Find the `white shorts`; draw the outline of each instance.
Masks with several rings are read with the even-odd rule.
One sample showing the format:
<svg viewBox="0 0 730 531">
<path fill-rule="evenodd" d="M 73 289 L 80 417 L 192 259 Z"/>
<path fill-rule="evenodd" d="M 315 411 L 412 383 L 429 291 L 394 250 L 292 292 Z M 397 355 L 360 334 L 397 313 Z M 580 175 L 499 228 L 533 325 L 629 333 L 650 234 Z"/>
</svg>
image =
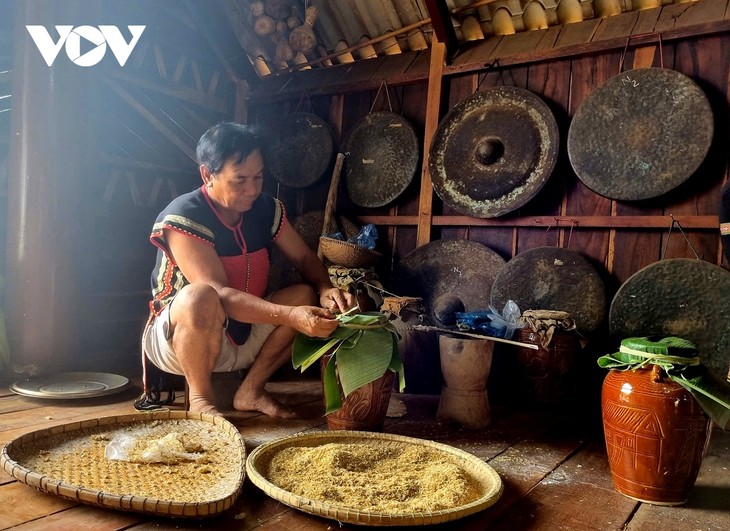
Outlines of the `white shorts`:
<svg viewBox="0 0 730 531">
<path fill-rule="evenodd" d="M 172 337 L 169 333 L 170 323 L 169 309 L 172 304 L 168 304 L 145 328 L 142 339 L 142 348 L 147 358 L 160 369 L 173 374 L 184 375 L 181 366 L 172 345 Z M 261 348 L 266 340 L 277 326 L 272 324 L 253 324 L 247 341 L 242 345 L 236 345 L 226 336 L 225 326 L 221 328 L 221 351 L 216 361 L 214 372 L 229 372 L 248 368 L 252 365 Z"/>
</svg>

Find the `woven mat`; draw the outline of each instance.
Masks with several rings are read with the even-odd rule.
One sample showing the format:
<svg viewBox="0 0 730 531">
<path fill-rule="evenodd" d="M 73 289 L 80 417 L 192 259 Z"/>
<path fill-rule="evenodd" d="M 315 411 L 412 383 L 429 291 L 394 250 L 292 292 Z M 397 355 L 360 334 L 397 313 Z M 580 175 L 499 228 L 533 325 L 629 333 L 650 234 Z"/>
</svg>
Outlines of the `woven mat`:
<svg viewBox="0 0 730 531">
<path fill-rule="evenodd" d="M 452 521 L 480 511 L 496 503 L 503 492 L 503 485 L 500 477 L 490 466 L 476 456 L 455 448 L 435 442 L 391 434 L 342 430 L 338 431 L 298 434 L 258 446 L 251 454 L 246 463 L 247 474 L 253 483 L 271 497 L 289 506 L 308 513 L 346 523 L 376 526 L 395 526 L 435 524 Z M 390 447 L 402 448 L 410 446 L 416 446 L 441 455 L 444 461 L 456 463 L 478 490 L 479 494 L 473 501 L 457 507 L 432 511 L 387 513 L 363 510 L 334 503 L 330 500 L 314 499 L 297 495 L 273 484 L 267 477 L 270 463 L 275 456 L 286 449 L 298 447 L 317 447 L 332 443 L 353 444 L 369 444 L 379 449 Z"/>
<path fill-rule="evenodd" d="M 245 453 L 244 442 L 236 427 L 221 417 L 177 411 L 154 412 L 101 418 L 71 423 L 29 433 L 10 442 L 1 450 L 0 463 L 4 470 L 21 482 L 47 493 L 93 505 L 165 516 L 202 517 L 212 516 L 231 507 L 241 491 L 245 473 Z M 110 460 L 104 457 L 104 451 L 110 440 L 121 434 L 154 440 L 172 433 L 179 433 L 199 447 L 200 459 L 169 464 Z"/>
</svg>

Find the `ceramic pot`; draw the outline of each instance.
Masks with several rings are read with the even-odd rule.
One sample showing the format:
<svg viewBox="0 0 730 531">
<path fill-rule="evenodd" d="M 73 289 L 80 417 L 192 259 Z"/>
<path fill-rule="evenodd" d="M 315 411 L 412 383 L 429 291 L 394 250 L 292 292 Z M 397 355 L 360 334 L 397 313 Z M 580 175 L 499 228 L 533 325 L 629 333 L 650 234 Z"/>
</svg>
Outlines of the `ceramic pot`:
<svg viewBox="0 0 730 531">
<path fill-rule="evenodd" d="M 520 329 L 517 340 L 521 342 L 537 345 L 537 350 L 517 346 L 517 359 L 521 368 L 520 381 L 520 386 L 523 396 L 532 402 L 547 405 L 565 404 L 570 398 L 570 393 L 574 384 L 574 362 L 576 353 L 580 350 L 579 339 L 574 333 L 559 329 L 555 330 L 547 349 L 543 348 L 540 342 L 540 336 L 529 328 Z"/>
<path fill-rule="evenodd" d="M 697 477 L 711 434 L 711 421 L 689 392 L 663 375 L 658 365 L 647 369 L 621 371 L 611 370 L 605 378 L 602 389 L 602 416 L 609 463 L 616 490 L 632 499 L 657 505 L 680 505 L 686 502 Z"/>
<path fill-rule="evenodd" d="M 353 391 L 348 397 L 344 397 L 340 388 L 342 407 L 326 416 L 327 425 L 330 430 L 382 431 L 393 387 L 395 373 L 387 369 L 382 377 Z M 324 355 L 320 361 L 320 372 L 323 377 L 325 367 L 331 355 Z"/>
</svg>

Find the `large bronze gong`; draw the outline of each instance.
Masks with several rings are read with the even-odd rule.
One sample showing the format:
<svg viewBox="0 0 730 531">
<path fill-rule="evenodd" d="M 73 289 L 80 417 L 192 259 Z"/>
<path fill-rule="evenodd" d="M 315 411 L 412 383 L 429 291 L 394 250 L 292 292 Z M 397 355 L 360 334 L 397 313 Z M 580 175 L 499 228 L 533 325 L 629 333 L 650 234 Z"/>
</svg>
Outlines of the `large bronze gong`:
<svg viewBox="0 0 730 531">
<path fill-rule="evenodd" d="M 514 300 L 521 310 L 556 310 L 568 312 L 575 322 L 579 332 L 586 334 L 596 329 L 604 319 L 607 304 L 604 284 L 594 267 L 580 253 L 557 247 L 539 247 L 518 254 L 507 263 L 496 278 L 492 287 L 491 298 L 492 305 L 501 310 L 508 300 Z"/>
<path fill-rule="evenodd" d="M 570 161 L 578 177 L 588 188 L 605 197 L 618 200 L 642 200 L 662 195 L 688 179 L 697 169 L 707 154 L 713 135 L 713 115 L 708 101 L 701 88 L 688 77 L 674 70 L 658 68 L 648 68 L 628 71 L 613 77 L 594 90 L 579 107 L 570 126 L 567 145 Z"/>
<path fill-rule="evenodd" d="M 634 336 L 678 336 L 689 340 L 697 345 L 702 362 L 719 377 L 726 378 L 730 364 L 730 272 L 713 264 L 698 259 L 679 258 L 661 260 L 643 268 L 630 277 L 618 290 L 611 304 L 609 315 L 609 325 L 611 334 L 621 339 Z"/>
<path fill-rule="evenodd" d="M 334 147 L 333 133 L 328 123 L 313 113 L 295 112 L 284 117 L 273 129 L 273 143 L 269 163 L 272 174 L 280 183 L 290 187 L 299 188 L 307 187 L 315 182 L 325 173 L 329 166 L 332 158 Z"/>
<path fill-rule="evenodd" d="M 390 112 L 376 112 L 367 115 L 355 128 L 348 139 L 346 150 L 348 155 L 346 161 L 346 187 L 350 198 L 355 204 L 370 208 L 383 206 L 391 202 L 404 192 L 412 180 L 418 166 L 420 152 L 417 137 L 410 123 L 400 115 Z"/>
<path fill-rule="evenodd" d="M 432 141 L 429 153 L 429 170 L 435 191 L 445 203 L 463 214 L 480 218 L 489 218 L 504 215 L 524 205 L 538 193 L 552 173 L 558 153 L 559 133 L 555 118 L 546 104 L 536 95 L 526 90 L 514 87 L 497 87 L 473 94 L 452 108 L 439 125 Z"/>
<path fill-rule="evenodd" d="M 421 297 L 434 323 L 440 326 L 450 326 L 455 324 L 455 312 L 483 310 L 488 308 L 492 285 L 497 274 L 505 264 L 504 259 L 493 250 L 477 242 L 466 240 L 438 240 L 419 247 L 407 254 L 396 268 L 394 285 L 388 289 L 402 296 Z"/>
</svg>

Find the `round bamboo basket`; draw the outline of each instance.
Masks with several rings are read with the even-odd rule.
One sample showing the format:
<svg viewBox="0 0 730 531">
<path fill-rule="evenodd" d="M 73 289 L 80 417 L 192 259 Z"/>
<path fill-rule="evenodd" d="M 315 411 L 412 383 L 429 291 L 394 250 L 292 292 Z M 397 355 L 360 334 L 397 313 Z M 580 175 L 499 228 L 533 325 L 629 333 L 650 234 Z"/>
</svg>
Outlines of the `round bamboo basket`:
<svg viewBox="0 0 730 531">
<path fill-rule="evenodd" d="M 28 433 L 7 443 L 0 454 L 0 464 L 5 471 L 19 481 L 40 491 L 78 502 L 113 509 L 138 512 L 161 516 L 198 518 L 212 516 L 230 508 L 240 494 L 245 476 L 245 452 L 244 441 L 237 428 L 222 417 L 205 414 L 179 411 L 157 411 L 157 412 L 105 417 L 70 423 Z M 176 484 L 175 470 L 164 472 L 158 463 L 132 463 L 115 461 L 112 467 L 105 458 L 89 461 L 87 452 L 82 463 L 82 450 L 65 453 L 59 465 L 71 475 L 78 474 L 107 477 L 117 475 L 122 483 L 130 486 L 128 492 L 112 492 L 81 486 L 72 480 L 64 480 L 53 474 L 42 473 L 28 466 L 35 452 L 52 453 L 71 440 L 81 440 L 80 446 L 88 445 L 88 440 L 104 438 L 98 434 L 112 433 L 116 430 L 143 427 L 174 431 L 175 421 L 193 421 L 192 427 L 209 437 L 224 441 L 225 455 L 221 456 L 228 468 L 223 485 L 219 485 L 211 499 L 193 502 L 151 497 L 139 494 L 141 490 L 157 483 Z M 198 488 L 205 489 L 214 479 L 210 474 L 198 473 L 200 485 L 180 481 L 179 488 L 183 491 Z"/>
<path fill-rule="evenodd" d="M 352 243 L 323 236 L 320 236 L 320 250 L 327 259 L 334 264 L 350 268 L 368 267 L 374 265 L 383 255 L 376 251 L 361 247 Z"/>
<path fill-rule="evenodd" d="M 247 474 L 253 483 L 271 497 L 289 506 L 307 513 L 347 523 L 375 526 L 400 526 L 437 524 L 452 521 L 483 510 L 497 502 L 503 491 L 503 485 L 500 477 L 494 469 L 477 457 L 464 451 L 436 442 L 397 435 L 371 432 L 344 430 L 298 434 L 264 444 L 256 448 L 249 456 L 246 463 Z M 273 484 L 266 478 L 270 461 L 282 450 L 292 447 L 315 447 L 330 443 L 369 443 L 379 446 L 395 446 L 418 445 L 440 453 L 456 462 L 479 486 L 480 496 L 472 502 L 458 507 L 430 512 L 406 513 L 390 513 L 365 511 L 354 508 L 296 495 Z"/>
</svg>

